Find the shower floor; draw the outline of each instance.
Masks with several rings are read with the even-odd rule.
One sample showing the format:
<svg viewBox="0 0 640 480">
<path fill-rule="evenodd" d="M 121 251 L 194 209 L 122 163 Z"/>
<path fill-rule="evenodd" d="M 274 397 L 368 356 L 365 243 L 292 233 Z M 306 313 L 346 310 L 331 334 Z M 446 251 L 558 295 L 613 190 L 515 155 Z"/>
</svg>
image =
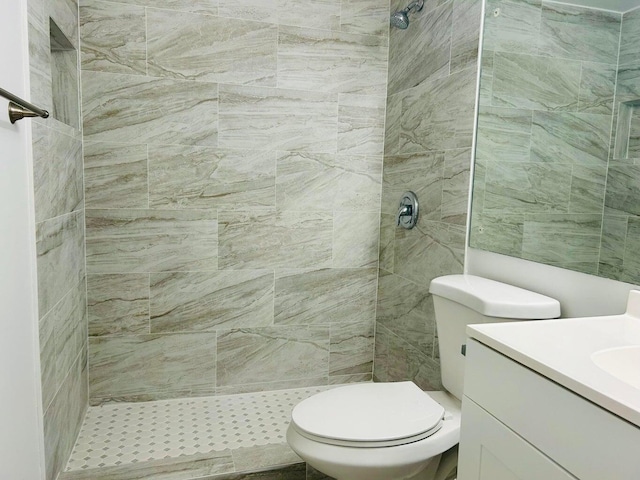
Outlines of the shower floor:
<svg viewBox="0 0 640 480">
<path fill-rule="evenodd" d="M 316 387 L 212 397 L 189 398 L 137 403 L 113 403 L 89 408 L 84 422 L 65 471 L 70 472 L 88 469 L 103 468 L 143 462 L 233 450 L 249 447 L 286 444 L 286 432 L 292 408 L 301 400 L 331 387 Z"/>
</svg>

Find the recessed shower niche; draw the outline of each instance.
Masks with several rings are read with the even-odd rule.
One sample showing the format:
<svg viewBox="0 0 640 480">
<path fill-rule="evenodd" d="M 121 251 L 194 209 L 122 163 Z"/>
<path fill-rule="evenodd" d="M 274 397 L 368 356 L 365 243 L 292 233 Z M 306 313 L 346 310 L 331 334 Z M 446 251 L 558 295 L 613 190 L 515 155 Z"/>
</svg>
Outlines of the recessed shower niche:
<svg viewBox="0 0 640 480">
<path fill-rule="evenodd" d="M 618 119 L 615 136 L 614 160 L 627 160 L 640 158 L 640 99 L 636 99 L 631 101 L 620 102 Z"/>
<path fill-rule="evenodd" d="M 54 21 L 50 19 L 51 70 L 52 80 L 52 117 L 74 128 L 79 128 L 79 99 L 78 76 L 78 55 L 77 50 Z"/>
</svg>

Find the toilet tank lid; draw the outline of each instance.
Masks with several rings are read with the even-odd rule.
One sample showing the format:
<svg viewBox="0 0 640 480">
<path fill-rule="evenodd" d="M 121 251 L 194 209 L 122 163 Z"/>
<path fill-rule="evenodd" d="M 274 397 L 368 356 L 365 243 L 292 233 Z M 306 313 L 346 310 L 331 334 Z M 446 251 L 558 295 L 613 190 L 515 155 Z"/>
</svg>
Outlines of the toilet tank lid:
<svg viewBox="0 0 640 480">
<path fill-rule="evenodd" d="M 527 319 L 548 319 L 560 317 L 560 303 L 555 299 L 524 289 L 492 280 L 472 275 L 449 275 L 433 279 L 430 285 L 430 293 L 461 304 L 483 315 L 500 318 Z"/>
</svg>

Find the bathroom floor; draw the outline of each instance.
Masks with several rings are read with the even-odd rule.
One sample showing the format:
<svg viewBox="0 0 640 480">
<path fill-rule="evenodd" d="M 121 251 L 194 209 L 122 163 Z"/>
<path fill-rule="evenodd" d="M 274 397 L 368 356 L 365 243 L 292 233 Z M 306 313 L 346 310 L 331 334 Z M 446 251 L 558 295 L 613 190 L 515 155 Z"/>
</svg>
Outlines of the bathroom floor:
<svg viewBox="0 0 640 480">
<path fill-rule="evenodd" d="M 77 441 L 66 468 L 67 472 L 72 471 L 113 466 L 242 448 L 263 445 L 286 443 L 286 432 L 292 408 L 303 399 L 331 387 L 304 388 L 213 397 L 190 398 L 137 403 L 113 403 L 89 408 Z"/>
</svg>

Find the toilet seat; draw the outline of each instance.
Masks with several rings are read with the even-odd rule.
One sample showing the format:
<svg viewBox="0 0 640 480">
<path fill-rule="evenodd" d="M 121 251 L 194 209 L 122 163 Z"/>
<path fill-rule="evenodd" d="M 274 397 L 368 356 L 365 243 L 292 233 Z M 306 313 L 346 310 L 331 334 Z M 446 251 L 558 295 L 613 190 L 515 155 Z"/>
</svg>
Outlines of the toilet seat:
<svg viewBox="0 0 640 480">
<path fill-rule="evenodd" d="M 442 427 L 445 411 L 443 407 L 420 389 L 412 382 L 399 382 L 395 383 L 375 383 L 344 386 L 317 394 L 301 402 L 293 409 L 291 427 L 304 437 L 317 442 L 332 445 L 365 448 L 387 447 L 406 444 L 424 439 L 434 434 Z"/>
</svg>

